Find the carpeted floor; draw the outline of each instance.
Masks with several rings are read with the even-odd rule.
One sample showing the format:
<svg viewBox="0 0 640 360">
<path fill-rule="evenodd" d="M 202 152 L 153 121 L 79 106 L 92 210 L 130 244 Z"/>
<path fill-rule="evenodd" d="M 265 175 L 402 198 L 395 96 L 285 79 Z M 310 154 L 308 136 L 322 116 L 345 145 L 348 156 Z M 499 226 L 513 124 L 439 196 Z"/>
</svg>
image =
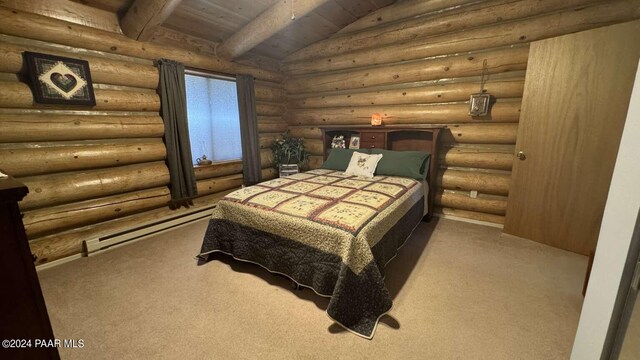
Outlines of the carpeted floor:
<svg viewBox="0 0 640 360">
<path fill-rule="evenodd" d="M 619 360 L 637 360 L 640 356 L 640 296 L 638 296 L 634 306 L 630 320 L 624 338 Z"/>
<path fill-rule="evenodd" d="M 581 289 L 587 261 L 585 257 L 532 242 L 502 236 L 500 229 L 443 219 L 435 219 L 430 224 L 422 223 L 387 268 L 386 283 L 394 297 L 394 308 L 382 321 L 373 340 L 366 340 L 344 331 L 324 314 L 328 300 L 317 296 L 310 290 L 294 291 L 286 278 L 271 274 L 258 266 L 233 260 L 222 255 L 206 265 L 197 267 L 195 260 L 206 226 L 204 221 L 98 255 L 41 271 L 39 275 L 56 338 L 83 339 L 85 346 L 80 349 L 61 349 L 62 359 L 142 359 L 146 358 L 219 359 L 249 358 L 270 359 L 294 358 L 373 359 L 567 359 L 571 349 L 583 300 Z"/>
</svg>

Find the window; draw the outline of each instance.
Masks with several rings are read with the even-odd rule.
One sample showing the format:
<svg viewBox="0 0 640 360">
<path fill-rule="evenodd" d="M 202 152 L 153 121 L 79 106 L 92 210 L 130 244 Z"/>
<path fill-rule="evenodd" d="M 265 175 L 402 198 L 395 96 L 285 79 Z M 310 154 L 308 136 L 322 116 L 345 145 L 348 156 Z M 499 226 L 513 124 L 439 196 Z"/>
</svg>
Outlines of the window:
<svg viewBox="0 0 640 360">
<path fill-rule="evenodd" d="M 197 75 L 193 73 L 186 73 L 185 78 L 188 120 L 193 161 L 196 165 L 196 159 L 204 155 L 214 162 L 238 160 L 242 157 L 239 117 L 236 84 L 235 80 L 210 76 Z"/>
</svg>

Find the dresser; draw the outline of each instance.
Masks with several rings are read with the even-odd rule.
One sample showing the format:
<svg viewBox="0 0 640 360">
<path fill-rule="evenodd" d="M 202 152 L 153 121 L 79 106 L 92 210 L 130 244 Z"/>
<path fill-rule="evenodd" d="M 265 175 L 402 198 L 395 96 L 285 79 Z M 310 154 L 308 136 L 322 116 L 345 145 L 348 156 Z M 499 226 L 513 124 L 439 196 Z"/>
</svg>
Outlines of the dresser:
<svg viewBox="0 0 640 360">
<path fill-rule="evenodd" d="M 32 256 L 26 236 L 18 204 L 28 192 L 27 187 L 12 178 L 0 178 L 0 293 L 0 340 L 18 339 L 31 340 L 29 348 L 26 342 L 22 343 L 25 347 L 18 349 L 13 346 L 5 348 L 0 349 L 0 355 L 6 359 L 59 359 L 58 350 L 54 347 L 49 348 L 41 347 L 36 348 L 35 339 L 54 339 L 53 333 Z"/>
</svg>

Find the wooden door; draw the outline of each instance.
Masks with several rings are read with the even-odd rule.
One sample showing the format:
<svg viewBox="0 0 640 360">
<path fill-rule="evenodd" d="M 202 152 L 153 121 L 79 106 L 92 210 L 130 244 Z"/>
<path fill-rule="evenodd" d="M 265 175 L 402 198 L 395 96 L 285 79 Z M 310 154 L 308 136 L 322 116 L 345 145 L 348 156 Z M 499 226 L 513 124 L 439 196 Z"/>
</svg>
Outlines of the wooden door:
<svg viewBox="0 0 640 360">
<path fill-rule="evenodd" d="M 516 152 L 523 151 L 525 160 L 514 159 L 504 232 L 582 254 L 587 254 L 595 247 L 631 93 L 640 54 L 640 21 L 635 21 L 531 43 L 516 148 Z"/>
</svg>

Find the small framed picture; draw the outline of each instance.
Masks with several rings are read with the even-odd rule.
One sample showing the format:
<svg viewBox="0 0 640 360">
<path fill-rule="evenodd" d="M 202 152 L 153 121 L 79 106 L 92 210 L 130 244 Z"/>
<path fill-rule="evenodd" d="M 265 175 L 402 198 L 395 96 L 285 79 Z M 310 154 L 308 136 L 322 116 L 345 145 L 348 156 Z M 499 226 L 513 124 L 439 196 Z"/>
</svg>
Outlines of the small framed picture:
<svg viewBox="0 0 640 360">
<path fill-rule="evenodd" d="M 95 97 L 93 89 L 88 61 L 39 53 L 29 52 L 23 52 L 28 69 L 35 101 L 36 103 L 55 104 L 95 106 Z"/>
<path fill-rule="evenodd" d="M 350 139 L 349 145 L 349 149 L 359 149 L 360 147 L 360 136 L 358 135 L 352 135 Z"/>
<path fill-rule="evenodd" d="M 334 148 L 345 148 L 345 143 L 344 136 L 340 135 L 341 136 L 334 136 L 332 140 L 331 147 Z"/>
<path fill-rule="evenodd" d="M 474 116 L 486 116 L 489 112 L 489 110 L 491 95 L 486 93 L 480 93 L 476 94 L 471 94 L 470 100 L 469 115 Z"/>
</svg>

